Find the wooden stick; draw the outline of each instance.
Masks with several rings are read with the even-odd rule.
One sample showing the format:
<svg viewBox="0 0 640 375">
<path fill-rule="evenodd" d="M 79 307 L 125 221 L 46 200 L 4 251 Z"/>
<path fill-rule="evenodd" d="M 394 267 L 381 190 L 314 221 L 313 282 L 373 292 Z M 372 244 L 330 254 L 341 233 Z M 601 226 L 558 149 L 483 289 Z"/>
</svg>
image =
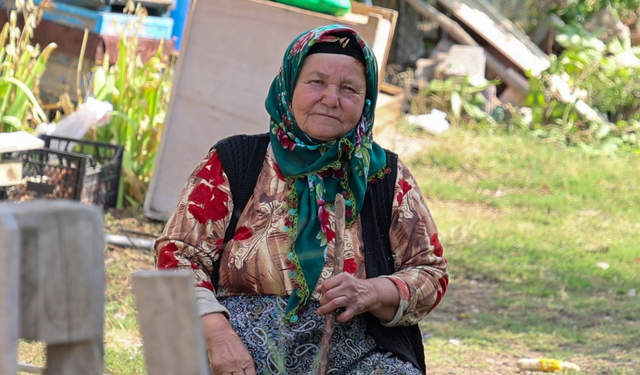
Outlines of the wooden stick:
<svg viewBox="0 0 640 375">
<path fill-rule="evenodd" d="M 76 87 L 77 95 L 78 105 L 82 104 L 83 102 L 80 85 L 81 83 L 81 74 L 83 65 L 83 61 L 85 56 L 85 52 L 89 34 L 89 30 L 85 28 L 81 47 L 79 63 L 78 62 L 77 73 Z"/>
<path fill-rule="evenodd" d="M 35 374 L 43 374 L 44 372 L 44 368 L 27 364 L 18 363 L 17 366 L 18 372 L 23 372 Z"/>
<path fill-rule="evenodd" d="M 343 270 L 343 256 L 345 220 L 345 203 L 344 198 L 341 194 L 337 194 L 335 200 L 335 234 L 334 263 L 333 276 L 340 274 Z M 336 314 L 337 313 L 333 312 L 327 315 L 326 315 L 323 335 L 321 343 L 321 354 L 318 374 L 323 375 L 327 373 L 328 368 L 330 347 L 335 324 Z"/>
</svg>

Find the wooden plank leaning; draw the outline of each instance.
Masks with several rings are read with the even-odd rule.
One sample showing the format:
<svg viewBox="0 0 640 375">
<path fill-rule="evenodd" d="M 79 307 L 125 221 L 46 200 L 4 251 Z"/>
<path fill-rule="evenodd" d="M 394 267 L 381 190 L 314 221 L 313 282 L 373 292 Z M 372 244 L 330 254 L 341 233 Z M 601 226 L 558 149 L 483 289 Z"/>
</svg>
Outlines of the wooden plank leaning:
<svg viewBox="0 0 640 375">
<path fill-rule="evenodd" d="M 12 216 L 7 214 L 0 214 L 0 375 L 14 375 L 17 371 L 17 366 L 16 361 L 17 357 L 19 333 L 18 329 L 19 319 L 19 259 L 20 255 L 19 252 L 20 241 L 18 226 Z"/>
<path fill-rule="evenodd" d="M 203 334 L 195 302 L 194 278 L 189 271 L 139 271 L 133 275 L 133 290 L 136 300 L 140 326 L 144 344 L 144 352 L 148 375 L 208 375 L 209 373 Z"/>
<path fill-rule="evenodd" d="M 47 366 L 44 373 L 48 375 L 100 375 L 103 370 L 103 323 L 105 274 L 104 269 L 104 235 L 101 209 L 70 201 L 51 201 L 50 200 L 0 205 L 1 225 L 6 234 L 8 226 L 3 218 L 12 216 L 17 226 L 17 238 L 20 242 L 18 259 L 19 281 L 19 337 L 46 342 Z M 6 239 L 2 246 L 6 247 Z"/>
</svg>

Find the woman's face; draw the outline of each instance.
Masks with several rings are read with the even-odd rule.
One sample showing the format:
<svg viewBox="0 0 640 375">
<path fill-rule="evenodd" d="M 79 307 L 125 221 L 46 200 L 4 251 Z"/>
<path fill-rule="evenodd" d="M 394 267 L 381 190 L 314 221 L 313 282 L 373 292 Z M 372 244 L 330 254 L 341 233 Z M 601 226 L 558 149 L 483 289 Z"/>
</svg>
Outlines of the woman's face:
<svg viewBox="0 0 640 375">
<path fill-rule="evenodd" d="M 292 100 L 293 115 L 300 129 L 312 138 L 323 141 L 329 141 L 341 138 L 355 127 L 359 122 L 363 111 L 366 94 L 366 82 L 364 66 L 357 60 L 347 55 L 331 54 L 313 54 L 305 58 L 295 87 Z"/>
</svg>

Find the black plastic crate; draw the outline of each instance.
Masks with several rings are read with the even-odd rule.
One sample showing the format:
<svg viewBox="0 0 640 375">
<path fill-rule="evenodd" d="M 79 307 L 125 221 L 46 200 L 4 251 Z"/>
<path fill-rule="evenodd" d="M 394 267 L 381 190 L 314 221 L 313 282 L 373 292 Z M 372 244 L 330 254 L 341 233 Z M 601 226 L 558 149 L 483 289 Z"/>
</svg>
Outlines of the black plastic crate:
<svg viewBox="0 0 640 375">
<path fill-rule="evenodd" d="M 12 187 L 7 193 L 9 199 L 14 200 L 33 198 L 63 198 L 77 200 L 89 204 L 99 205 L 106 209 L 116 207 L 120 182 L 123 152 L 123 147 L 102 143 L 52 136 L 41 136 L 45 143 L 45 149 L 32 150 L 22 153 L 23 165 L 23 178 L 25 185 Z"/>
<path fill-rule="evenodd" d="M 10 200 L 26 200 L 34 198 L 60 198 L 76 200 L 80 200 L 80 191 L 77 185 L 83 180 L 85 168 L 86 158 L 81 155 L 44 149 L 36 149 L 19 153 L 23 163 L 23 185 L 14 186 L 8 189 L 7 195 Z"/>
<path fill-rule="evenodd" d="M 121 146 L 83 140 L 78 140 L 69 138 L 50 136 L 43 136 L 42 138 L 45 142 L 45 147 L 52 150 L 57 150 L 84 155 L 86 159 L 85 168 L 85 172 L 82 180 L 82 184 L 77 187 L 80 192 L 80 196 L 79 200 L 86 203 L 99 205 L 105 208 L 115 208 L 117 204 L 118 192 L 120 183 L 122 163 L 124 148 Z"/>
</svg>

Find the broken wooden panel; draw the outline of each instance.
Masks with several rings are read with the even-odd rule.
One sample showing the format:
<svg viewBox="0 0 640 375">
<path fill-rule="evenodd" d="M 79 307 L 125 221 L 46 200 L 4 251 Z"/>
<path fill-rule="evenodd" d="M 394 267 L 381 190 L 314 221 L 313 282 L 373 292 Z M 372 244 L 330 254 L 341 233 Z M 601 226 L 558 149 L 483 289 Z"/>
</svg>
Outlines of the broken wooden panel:
<svg viewBox="0 0 640 375">
<path fill-rule="evenodd" d="M 172 98 L 155 165 L 153 176 L 144 206 L 145 215 L 156 219 L 167 220 L 174 208 L 180 193 L 189 174 L 218 140 L 236 134 L 267 133 L 269 126 L 269 116 L 263 106 L 271 83 L 278 73 L 284 52 L 292 40 L 303 32 L 322 25 L 341 24 L 353 28 L 372 46 L 378 45 L 377 38 L 388 40 L 388 34 L 378 34 L 380 22 L 390 22 L 373 10 L 367 10 L 366 14 L 351 13 L 343 17 L 335 17 L 262 0 L 210 0 L 197 2 L 192 8 L 187 24 L 173 88 Z M 380 66 L 382 56 L 376 56 Z"/>
<path fill-rule="evenodd" d="M 437 0 L 440 4 L 450 11 L 462 23 L 479 35 L 517 66 L 523 72 L 529 70 L 535 75 L 539 74 L 550 66 L 547 55 L 537 46 L 519 29 L 513 23 L 507 19 L 491 4 L 483 0 Z"/>
<path fill-rule="evenodd" d="M 102 214 L 101 209 L 70 201 L 49 201 L 42 200 L 15 204 L 0 204 L 0 267 L 8 267 L 0 271 L 0 375 L 16 374 L 16 370 L 41 370 L 16 364 L 18 337 L 45 342 L 47 346 L 47 365 L 44 375 L 99 375 L 103 373 L 104 257 L 104 244 Z"/>
<path fill-rule="evenodd" d="M 405 97 L 403 89 L 399 87 L 386 83 L 382 83 L 380 87 L 380 92 L 378 96 L 375 112 L 375 120 L 373 130 L 373 134 L 374 140 L 384 148 L 394 151 L 396 146 L 396 138 L 399 120 L 401 115 Z"/>
</svg>

